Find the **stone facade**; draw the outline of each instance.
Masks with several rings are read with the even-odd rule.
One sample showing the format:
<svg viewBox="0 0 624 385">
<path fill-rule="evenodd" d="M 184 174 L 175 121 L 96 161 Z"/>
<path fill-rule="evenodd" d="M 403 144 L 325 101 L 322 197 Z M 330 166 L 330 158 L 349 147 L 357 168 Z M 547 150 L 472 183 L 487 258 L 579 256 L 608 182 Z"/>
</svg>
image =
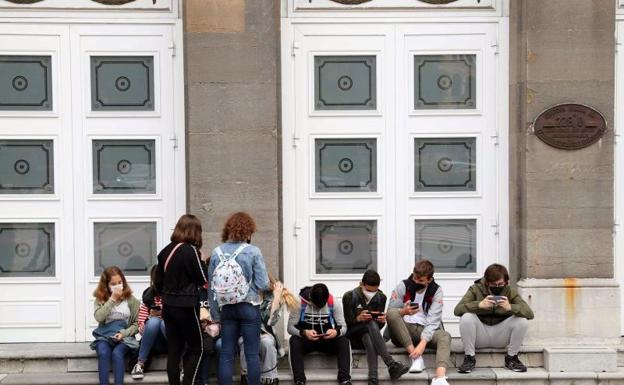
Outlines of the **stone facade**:
<svg viewBox="0 0 624 385">
<path fill-rule="evenodd" d="M 512 205 L 511 250 L 512 270 L 516 269 L 519 277 L 542 278 L 613 278 L 613 141 L 615 18 L 615 3 L 610 0 L 591 1 L 571 0 L 540 1 L 536 0 L 511 1 L 510 92 L 511 199 Z M 568 102 L 590 105 L 601 112 L 607 120 L 608 131 L 599 142 L 585 149 L 573 151 L 558 150 L 543 143 L 532 132 L 531 124 L 540 112 L 553 105 Z"/>
<path fill-rule="evenodd" d="M 231 213 L 240 210 L 249 212 L 257 221 L 258 231 L 254 241 L 261 249 L 273 274 L 279 274 L 280 221 L 279 198 L 279 52 L 279 2 L 270 0 L 245 1 L 241 0 L 185 0 L 185 68 L 187 118 L 188 164 L 188 211 L 199 215 L 204 225 L 204 252 L 209 252 L 219 242 L 222 225 Z"/>
</svg>

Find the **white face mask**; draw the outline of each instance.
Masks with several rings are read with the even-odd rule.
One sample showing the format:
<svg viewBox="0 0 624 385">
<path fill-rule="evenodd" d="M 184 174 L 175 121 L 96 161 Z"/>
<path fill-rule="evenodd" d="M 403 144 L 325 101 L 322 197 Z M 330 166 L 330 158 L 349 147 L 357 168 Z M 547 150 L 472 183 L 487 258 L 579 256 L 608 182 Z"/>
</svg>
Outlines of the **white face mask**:
<svg viewBox="0 0 624 385">
<path fill-rule="evenodd" d="M 119 283 L 121 284 L 113 285 L 109 285 L 109 289 L 112 294 L 115 290 L 122 290 L 123 288 L 123 283 Z"/>
<path fill-rule="evenodd" d="M 363 293 L 366 298 L 367 302 L 371 300 L 376 294 L 378 292 L 373 292 L 362 289 Z"/>
</svg>

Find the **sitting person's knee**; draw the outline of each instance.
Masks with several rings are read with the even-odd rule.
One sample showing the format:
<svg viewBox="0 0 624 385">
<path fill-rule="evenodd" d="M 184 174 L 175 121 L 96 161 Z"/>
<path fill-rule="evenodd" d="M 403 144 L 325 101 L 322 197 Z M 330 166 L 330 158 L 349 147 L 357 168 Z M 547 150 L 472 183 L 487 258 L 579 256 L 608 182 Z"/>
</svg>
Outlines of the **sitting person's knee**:
<svg viewBox="0 0 624 385">
<path fill-rule="evenodd" d="M 463 323 L 470 322 L 480 321 L 477 315 L 473 313 L 467 313 L 469 312 L 465 313 L 460 317 L 460 322 L 465 322 Z"/>
</svg>

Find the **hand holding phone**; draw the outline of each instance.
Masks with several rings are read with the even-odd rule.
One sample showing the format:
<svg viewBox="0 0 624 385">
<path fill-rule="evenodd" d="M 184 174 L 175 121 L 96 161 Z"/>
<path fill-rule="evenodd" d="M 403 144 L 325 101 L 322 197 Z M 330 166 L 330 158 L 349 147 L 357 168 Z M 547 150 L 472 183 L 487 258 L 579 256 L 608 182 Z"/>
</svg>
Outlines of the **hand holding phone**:
<svg viewBox="0 0 624 385">
<path fill-rule="evenodd" d="M 413 309 L 418 309 L 420 307 L 419 303 L 415 302 L 410 302 L 410 307 L 415 308 Z"/>
</svg>

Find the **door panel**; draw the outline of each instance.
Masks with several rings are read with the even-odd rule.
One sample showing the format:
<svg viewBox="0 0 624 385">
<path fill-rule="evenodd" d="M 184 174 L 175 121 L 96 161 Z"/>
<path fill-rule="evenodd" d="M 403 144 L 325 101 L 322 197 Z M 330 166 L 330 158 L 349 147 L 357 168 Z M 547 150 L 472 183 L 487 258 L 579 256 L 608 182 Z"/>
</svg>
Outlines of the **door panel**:
<svg viewBox="0 0 624 385">
<path fill-rule="evenodd" d="M 74 341 L 73 299 L 74 287 L 73 254 L 73 226 L 71 204 L 73 200 L 71 166 L 73 162 L 69 106 L 61 101 L 70 99 L 69 75 L 61 69 L 69 66 L 68 58 L 63 54 L 69 48 L 69 28 L 61 26 L 30 25 L 0 27 L 0 178 L 0 279 L 0 342 L 55 341 Z"/>
<path fill-rule="evenodd" d="M 77 167 L 82 180 L 75 187 L 75 195 L 81 198 L 82 204 L 76 208 L 77 237 L 76 250 L 86 257 L 76 261 L 77 275 L 84 277 L 82 287 L 76 302 L 83 310 L 79 312 L 78 339 L 89 338 L 92 328 L 96 326 L 93 316 L 93 298 L 91 294 L 97 285 L 101 271 L 106 267 L 115 264 L 123 269 L 136 296 L 140 295 L 149 282 L 149 272 L 175 221 L 175 188 L 172 183 L 164 183 L 174 179 L 174 142 L 168 140 L 174 135 L 173 106 L 173 58 L 169 48 L 172 39 L 170 26 L 116 26 L 112 28 L 104 26 L 76 26 L 71 28 L 73 75 L 82 81 L 74 83 L 74 93 L 80 97 L 79 108 L 75 109 L 73 125 L 77 156 L 83 160 Z"/>
</svg>

